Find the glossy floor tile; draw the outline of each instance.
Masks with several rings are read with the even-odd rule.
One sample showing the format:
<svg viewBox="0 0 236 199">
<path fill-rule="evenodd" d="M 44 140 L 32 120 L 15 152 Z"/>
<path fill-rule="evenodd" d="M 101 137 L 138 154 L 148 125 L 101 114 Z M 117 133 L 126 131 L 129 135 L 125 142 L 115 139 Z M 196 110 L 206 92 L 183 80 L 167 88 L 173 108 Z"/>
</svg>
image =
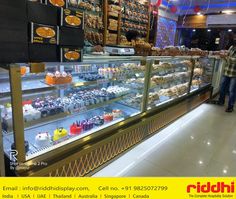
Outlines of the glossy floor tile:
<svg viewBox="0 0 236 199">
<path fill-rule="evenodd" d="M 174 176 L 236 176 L 236 112 L 232 113 L 225 113 L 223 107 L 208 104 L 204 104 L 182 117 L 149 139 L 138 145 L 94 175 L 94 177 L 133 176 L 149 176 L 163 176 L 165 177 Z"/>
</svg>

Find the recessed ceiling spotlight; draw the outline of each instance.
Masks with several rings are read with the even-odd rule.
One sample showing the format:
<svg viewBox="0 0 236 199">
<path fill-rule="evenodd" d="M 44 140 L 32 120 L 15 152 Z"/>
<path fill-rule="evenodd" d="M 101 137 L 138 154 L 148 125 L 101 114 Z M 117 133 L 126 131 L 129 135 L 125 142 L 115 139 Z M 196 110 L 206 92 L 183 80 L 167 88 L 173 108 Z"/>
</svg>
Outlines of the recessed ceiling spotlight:
<svg viewBox="0 0 236 199">
<path fill-rule="evenodd" d="M 207 32 L 211 32 L 211 29 L 208 29 Z"/>
<path fill-rule="evenodd" d="M 196 29 L 191 30 L 194 32 L 196 32 Z"/>
<path fill-rule="evenodd" d="M 228 29 L 228 32 L 232 32 L 232 29 Z"/>
<path fill-rule="evenodd" d="M 236 11 L 232 10 L 223 10 L 222 13 L 225 14 L 231 14 L 235 12 L 236 12 Z"/>
</svg>

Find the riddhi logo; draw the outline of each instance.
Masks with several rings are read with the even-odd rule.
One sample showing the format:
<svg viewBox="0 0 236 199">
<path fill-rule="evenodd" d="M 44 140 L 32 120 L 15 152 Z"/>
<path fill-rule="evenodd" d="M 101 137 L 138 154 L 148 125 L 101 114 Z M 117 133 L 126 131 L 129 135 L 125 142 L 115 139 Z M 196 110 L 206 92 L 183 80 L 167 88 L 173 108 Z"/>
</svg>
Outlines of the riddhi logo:
<svg viewBox="0 0 236 199">
<path fill-rule="evenodd" d="M 206 184 L 202 184 L 199 182 L 197 182 L 197 185 L 188 185 L 187 188 L 187 193 L 190 193 L 192 191 L 196 191 L 198 193 L 235 193 L 235 186 L 234 182 L 231 182 L 231 184 L 226 184 L 223 182 L 218 182 L 215 184 L 211 184 L 211 182 L 207 182 Z"/>
</svg>

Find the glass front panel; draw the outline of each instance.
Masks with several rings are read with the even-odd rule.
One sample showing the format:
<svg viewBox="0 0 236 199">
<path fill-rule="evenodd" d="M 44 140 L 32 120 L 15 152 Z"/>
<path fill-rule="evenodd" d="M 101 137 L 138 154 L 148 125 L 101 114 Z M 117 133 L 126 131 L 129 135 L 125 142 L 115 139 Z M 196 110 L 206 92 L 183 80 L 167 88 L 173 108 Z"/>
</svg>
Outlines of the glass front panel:
<svg viewBox="0 0 236 199">
<path fill-rule="evenodd" d="M 191 88 L 191 92 L 192 92 L 200 88 L 210 84 L 211 82 L 212 84 L 212 78 L 214 67 L 214 59 L 212 59 L 205 57 L 207 58 L 200 58 L 195 60 L 195 65 L 193 75 L 192 83 Z"/>
<path fill-rule="evenodd" d="M 30 159 L 82 138 L 86 136 L 91 135 L 103 129 L 118 123 L 141 113 L 141 109 L 143 101 L 145 66 L 141 65 L 141 61 L 112 61 L 92 63 L 83 63 L 75 65 L 69 64 L 60 65 L 51 63 L 46 65 L 45 72 L 35 73 L 30 73 L 28 65 L 21 65 L 22 77 L 23 102 L 22 109 L 24 118 L 25 136 L 25 140 L 28 145 L 26 146 L 26 160 Z M 10 122 L 9 127 L 7 131 L 11 134 L 12 130 Z M 11 143 L 11 136 L 8 136 Z"/>
<path fill-rule="evenodd" d="M 9 77 L 9 71 L 2 68 L 0 68 L 0 108 L 1 120 L 1 124 L 3 136 L 3 146 L 4 150 L 7 155 L 11 155 L 10 154 L 11 149 L 15 149 L 13 142 L 13 134 L 9 132 L 12 132 L 13 124 L 12 114 L 11 97 L 11 91 Z"/>
<path fill-rule="evenodd" d="M 157 58 L 153 61 L 152 66 L 150 84 L 148 102 L 148 109 L 150 109 L 172 100 L 179 97 L 187 94 L 188 92 L 190 80 L 193 63 L 189 59 L 169 58 Z"/>
</svg>

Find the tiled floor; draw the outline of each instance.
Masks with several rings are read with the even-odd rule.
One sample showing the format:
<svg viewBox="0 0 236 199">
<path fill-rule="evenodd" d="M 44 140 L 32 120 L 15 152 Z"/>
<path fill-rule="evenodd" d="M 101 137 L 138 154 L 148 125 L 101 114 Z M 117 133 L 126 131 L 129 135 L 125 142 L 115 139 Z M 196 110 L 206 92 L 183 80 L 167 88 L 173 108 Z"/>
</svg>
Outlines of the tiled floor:
<svg viewBox="0 0 236 199">
<path fill-rule="evenodd" d="M 154 136 L 142 143 L 94 175 L 94 177 L 100 177 L 104 176 L 108 177 L 117 176 L 200 176 L 236 176 L 236 112 L 232 113 L 225 113 L 224 108 L 208 104 L 204 104 L 181 118 Z"/>
</svg>

